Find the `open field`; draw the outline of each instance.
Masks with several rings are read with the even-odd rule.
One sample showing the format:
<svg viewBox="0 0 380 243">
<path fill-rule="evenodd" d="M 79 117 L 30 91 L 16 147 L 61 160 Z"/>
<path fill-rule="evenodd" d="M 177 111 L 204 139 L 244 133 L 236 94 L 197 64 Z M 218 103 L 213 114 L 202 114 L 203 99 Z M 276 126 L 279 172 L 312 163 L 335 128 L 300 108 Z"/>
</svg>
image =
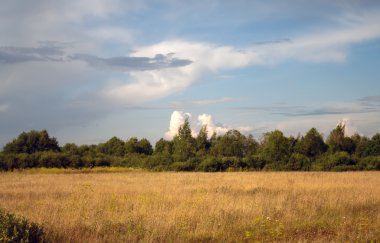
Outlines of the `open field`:
<svg viewBox="0 0 380 243">
<path fill-rule="evenodd" d="M 119 242 L 132 241 L 155 242 L 202 242 L 305 241 L 330 242 L 380 240 L 380 172 L 313 173 L 299 172 L 192 173 L 155 173 L 134 171 L 117 173 L 31 173 L 17 172 L 0 174 L 0 207 L 43 225 L 48 238 L 55 242 Z"/>
</svg>

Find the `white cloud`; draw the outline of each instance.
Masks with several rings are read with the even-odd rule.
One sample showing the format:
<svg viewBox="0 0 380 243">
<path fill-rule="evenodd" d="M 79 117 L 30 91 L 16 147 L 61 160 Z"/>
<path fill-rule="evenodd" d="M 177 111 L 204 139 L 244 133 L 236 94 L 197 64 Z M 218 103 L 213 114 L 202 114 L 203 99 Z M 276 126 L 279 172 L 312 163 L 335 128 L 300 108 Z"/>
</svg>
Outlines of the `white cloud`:
<svg viewBox="0 0 380 243">
<path fill-rule="evenodd" d="M 180 91 L 186 88 L 201 78 L 213 73 L 228 69 L 233 69 L 246 66 L 257 61 L 254 53 L 249 53 L 227 46 L 223 46 L 219 47 L 211 44 L 191 42 L 180 40 L 171 40 L 165 41 L 155 45 L 140 48 L 131 56 L 140 56 L 153 57 L 158 54 L 164 54 L 173 53 L 176 58 L 189 60 L 193 62 L 186 66 L 161 70 L 156 70 L 140 72 L 131 72 L 130 75 L 132 79 L 131 83 L 126 83 L 110 86 L 105 89 L 103 94 L 110 99 L 119 102 L 142 102 L 161 98 Z"/>
<path fill-rule="evenodd" d="M 191 116 L 191 114 L 189 113 L 185 113 L 181 111 L 174 111 L 171 116 L 170 120 L 169 131 L 165 133 L 165 139 L 167 139 L 171 140 L 178 132 L 179 127 L 185 122 L 186 118 L 190 118 Z"/>
<path fill-rule="evenodd" d="M 347 48 L 351 45 L 375 39 L 380 37 L 380 15 L 377 11 L 369 14 L 352 17 L 345 17 L 346 21 L 341 20 L 332 28 L 315 31 L 311 34 L 305 34 L 294 38 L 289 41 L 270 42 L 266 44 L 256 45 L 243 49 L 239 49 L 231 46 L 218 46 L 214 44 L 199 42 L 191 42 L 184 40 L 168 40 L 153 45 L 138 48 L 131 56 L 144 56 L 153 58 L 155 55 L 173 53 L 176 58 L 191 60 L 192 64 L 182 67 L 140 72 L 130 72 L 131 80 L 127 82 L 120 81 L 114 82 L 103 90 L 103 95 L 110 100 L 121 103 L 130 103 L 143 102 L 158 99 L 181 91 L 198 81 L 210 75 L 232 69 L 236 69 L 254 65 L 272 65 L 289 60 L 293 60 L 313 62 L 344 62 L 347 58 Z"/>
<path fill-rule="evenodd" d="M 347 47 L 350 45 L 359 43 L 379 38 L 380 36 L 380 27 L 378 24 L 380 20 L 380 14 L 378 11 L 360 15 L 351 15 L 343 16 L 337 19 L 338 24 L 332 27 L 315 31 L 311 34 L 304 34 L 294 38 L 288 42 L 270 43 L 267 45 L 261 45 L 252 49 L 259 54 L 259 56 L 263 63 L 275 63 L 292 59 L 303 61 L 320 62 L 341 62 L 346 60 L 347 54 Z"/>
<path fill-rule="evenodd" d="M 214 132 L 218 135 L 222 135 L 229 131 L 231 129 L 221 124 L 215 124 L 215 123 L 211 115 L 207 114 L 202 114 L 198 116 L 198 120 L 201 126 L 207 126 L 208 136 L 211 137 Z"/>
<path fill-rule="evenodd" d="M 236 129 L 245 134 L 252 132 L 252 128 L 247 126 L 245 127 L 231 127 L 214 121 L 213 117 L 209 114 L 202 114 L 197 117 L 197 121 L 190 122 L 192 133 L 192 137 L 196 137 L 203 126 L 207 126 L 208 137 L 211 137 L 215 133 L 218 135 L 222 135 L 229 131 L 229 130 Z M 169 131 L 165 133 L 165 139 L 171 139 L 178 134 L 178 129 L 184 122 L 186 118 L 192 118 L 192 114 L 181 111 L 174 111 L 171 116 L 169 128 Z"/>
</svg>

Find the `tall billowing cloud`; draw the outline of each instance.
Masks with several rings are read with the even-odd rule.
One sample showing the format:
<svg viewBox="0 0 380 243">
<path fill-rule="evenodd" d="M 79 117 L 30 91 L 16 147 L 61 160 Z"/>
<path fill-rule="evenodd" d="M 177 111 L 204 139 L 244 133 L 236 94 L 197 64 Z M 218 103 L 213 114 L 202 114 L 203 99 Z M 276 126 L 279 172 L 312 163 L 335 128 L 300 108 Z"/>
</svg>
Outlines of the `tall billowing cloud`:
<svg viewBox="0 0 380 243">
<path fill-rule="evenodd" d="M 184 124 L 185 120 L 191 117 L 191 114 L 189 113 L 185 113 L 181 111 L 174 111 L 171 116 L 170 121 L 169 127 L 169 131 L 165 133 L 165 138 L 171 140 L 178 132 L 179 127 Z"/>
<path fill-rule="evenodd" d="M 205 126 L 207 127 L 208 135 L 210 138 L 214 132 L 215 133 L 218 135 L 222 135 L 226 133 L 229 129 L 228 127 L 224 126 L 221 124 L 215 124 L 215 123 L 211 115 L 207 114 L 202 114 L 198 116 L 198 120 L 201 126 Z"/>
<path fill-rule="evenodd" d="M 236 129 L 243 133 L 248 133 L 254 130 L 250 127 L 232 127 L 224 125 L 220 123 L 215 122 L 213 118 L 210 114 L 202 114 L 198 116 L 197 121 L 193 121 L 190 125 L 191 125 L 192 137 L 196 137 L 202 127 L 205 126 L 207 127 L 208 137 L 211 137 L 215 133 L 218 135 L 223 135 L 227 132 L 232 129 Z M 169 131 L 165 133 L 165 139 L 171 140 L 174 136 L 178 134 L 178 130 L 180 126 L 184 124 L 185 119 L 192 119 L 192 114 L 181 111 L 174 111 L 171 116 L 169 128 Z"/>
</svg>

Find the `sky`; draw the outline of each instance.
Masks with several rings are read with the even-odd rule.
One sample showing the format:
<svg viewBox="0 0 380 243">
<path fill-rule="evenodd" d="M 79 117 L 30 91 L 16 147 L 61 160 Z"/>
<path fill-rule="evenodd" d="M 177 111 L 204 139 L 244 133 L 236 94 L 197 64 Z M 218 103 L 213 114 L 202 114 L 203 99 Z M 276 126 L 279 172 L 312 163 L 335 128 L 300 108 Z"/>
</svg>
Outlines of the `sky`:
<svg viewBox="0 0 380 243">
<path fill-rule="evenodd" d="M 380 2 L 365 0 L 308 1 L 304 0 L 235 0 L 184 1 L 166 0 L 159 1 L 137 0 L 33 0 L 1 0 L 0 5 L 0 147 L 25 131 L 45 129 L 63 145 L 69 142 L 80 144 L 97 144 L 115 136 L 125 140 L 131 137 L 147 138 L 153 143 L 162 137 L 170 140 L 186 117 L 190 120 L 194 135 L 206 124 L 210 133 L 224 134 L 228 129 L 237 129 L 246 134 L 252 134 L 258 139 L 266 132 L 278 129 L 289 135 L 303 134 L 314 126 L 327 137 L 330 131 L 341 121 L 345 121 L 347 136 L 356 133 L 371 136 L 380 131 Z"/>
</svg>

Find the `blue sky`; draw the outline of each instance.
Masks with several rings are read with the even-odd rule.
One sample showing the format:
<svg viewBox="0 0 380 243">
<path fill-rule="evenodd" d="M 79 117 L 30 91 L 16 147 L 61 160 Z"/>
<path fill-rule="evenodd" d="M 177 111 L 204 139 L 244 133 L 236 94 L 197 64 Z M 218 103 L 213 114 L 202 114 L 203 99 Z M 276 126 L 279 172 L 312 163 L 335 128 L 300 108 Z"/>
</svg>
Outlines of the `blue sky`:
<svg viewBox="0 0 380 243">
<path fill-rule="evenodd" d="M 302 134 L 312 127 L 319 129 L 326 137 L 339 121 L 345 121 L 348 136 L 356 132 L 369 136 L 379 132 L 380 118 L 380 85 L 378 71 L 380 67 L 380 5 L 378 1 L 339 0 L 335 1 L 270 0 L 266 1 L 245 0 L 229 1 L 173 1 L 70 0 L 62 1 L 37 0 L 33 1 L 5 0 L 0 2 L 0 145 L 3 145 L 23 131 L 46 129 L 63 144 L 67 142 L 91 144 L 105 141 L 114 135 L 126 140 L 133 136 L 149 138 L 153 143 L 161 137 L 170 139 L 186 116 L 190 117 L 194 133 L 203 125 L 207 125 L 210 132 L 222 134 L 229 129 L 236 129 L 259 138 L 265 132 L 280 128 L 287 135 Z"/>
</svg>

